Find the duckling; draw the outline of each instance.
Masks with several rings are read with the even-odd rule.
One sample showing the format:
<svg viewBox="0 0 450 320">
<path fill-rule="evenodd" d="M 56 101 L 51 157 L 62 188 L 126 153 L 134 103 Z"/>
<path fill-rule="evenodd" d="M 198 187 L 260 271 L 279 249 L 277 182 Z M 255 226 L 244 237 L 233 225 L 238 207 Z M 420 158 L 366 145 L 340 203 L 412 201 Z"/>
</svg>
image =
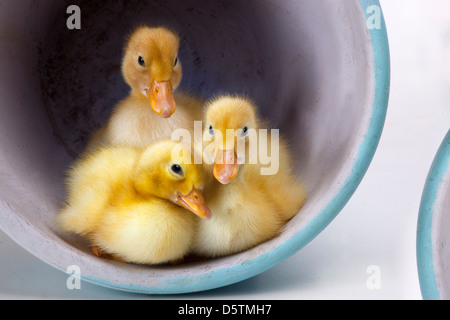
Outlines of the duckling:
<svg viewBox="0 0 450 320">
<path fill-rule="evenodd" d="M 118 261 L 140 264 L 160 264 L 180 261 L 189 250 L 195 233 L 198 218 L 209 219 L 212 213 L 207 206 L 201 192 L 204 184 L 204 173 L 201 166 L 195 165 L 187 152 L 174 152 L 180 150 L 180 144 L 170 140 L 161 140 L 144 149 L 129 147 L 103 147 L 78 159 L 69 171 L 67 182 L 68 192 L 67 203 L 57 218 L 58 224 L 63 231 L 75 233 L 87 238 L 92 245 L 92 252 L 99 256 Z"/>
<path fill-rule="evenodd" d="M 140 147 L 145 147 L 154 141 L 164 138 L 170 138 L 174 129 L 181 128 L 193 131 L 194 120 L 201 120 L 203 116 L 202 110 L 204 100 L 189 93 L 176 91 L 182 79 L 182 69 L 181 62 L 178 56 L 179 46 L 179 38 L 177 34 L 164 27 L 155 27 L 141 26 L 132 33 L 127 42 L 122 63 L 122 74 L 126 83 L 130 86 L 131 90 L 130 94 L 116 106 L 105 126 L 94 132 L 85 150 L 93 150 L 100 145 L 124 145 Z"/>
<path fill-rule="evenodd" d="M 215 177 L 204 193 L 206 202 L 214 214 L 210 221 L 200 221 L 193 247 L 193 253 L 200 256 L 213 257 L 222 256 L 246 250 L 279 235 L 284 225 L 299 212 L 306 198 L 306 192 L 302 183 L 293 173 L 291 158 L 287 144 L 283 139 L 275 140 L 269 135 L 266 144 L 260 145 L 263 140 L 260 130 L 265 124 L 259 119 L 254 103 L 245 98 L 226 95 L 211 101 L 206 107 L 204 139 L 205 143 L 205 163 L 212 159 L 210 170 Z M 278 169 L 270 173 L 262 174 L 265 167 L 261 162 L 261 154 L 252 151 L 254 141 L 260 141 L 259 149 L 266 147 L 274 153 L 280 154 L 274 164 Z M 231 129 L 232 137 L 226 136 L 226 132 Z M 279 152 L 273 152 L 275 146 L 279 145 Z M 248 155 L 248 160 L 243 159 L 243 155 Z"/>
</svg>

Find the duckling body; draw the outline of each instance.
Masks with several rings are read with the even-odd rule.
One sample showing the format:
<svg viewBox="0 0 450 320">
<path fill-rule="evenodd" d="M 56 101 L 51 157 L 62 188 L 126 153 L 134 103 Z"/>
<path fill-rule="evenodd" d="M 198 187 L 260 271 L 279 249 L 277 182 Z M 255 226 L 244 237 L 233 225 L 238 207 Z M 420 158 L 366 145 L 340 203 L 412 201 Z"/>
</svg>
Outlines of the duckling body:
<svg viewBox="0 0 450 320">
<path fill-rule="evenodd" d="M 155 141 L 160 139 L 171 138 L 173 131 L 180 128 L 189 130 L 189 132 L 193 132 L 194 128 L 194 120 L 202 120 L 202 110 L 203 100 L 186 93 L 180 92 L 176 92 L 174 96 L 178 106 L 177 111 L 169 118 L 162 118 L 150 109 L 148 103 L 148 99 L 140 93 L 135 93 L 131 95 L 118 104 L 106 126 L 103 141 L 107 145 L 124 145 L 140 147 L 144 147 Z"/>
<path fill-rule="evenodd" d="M 283 139 L 279 139 L 279 167 L 276 174 L 262 175 L 261 170 L 264 166 L 258 158 L 255 164 L 248 163 L 250 159 L 244 164 L 237 165 L 238 169 L 227 168 L 231 164 L 217 164 L 217 154 L 213 170 L 216 180 L 210 183 L 205 190 L 205 198 L 213 214 L 210 221 L 199 221 L 198 231 L 194 241 L 193 250 L 198 255 L 210 257 L 217 257 L 247 250 L 278 235 L 286 223 L 299 212 L 306 198 L 306 193 L 302 184 L 294 174 L 288 147 Z M 210 103 L 206 110 L 206 125 L 217 130 L 231 129 L 235 130 L 245 127 L 249 129 L 259 129 L 262 123 L 257 117 L 255 107 L 246 99 L 231 97 L 222 97 Z M 226 153 L 235 149 L 228 143 L 219 141 L 218 149 L 226 149 Z M 270 150 L 271 137 L 269 133 L 267 141 Z M 246 153 L 249 145 L 247 140 L 246 145 Z M 257 136 L 259 130 L 255 130 Z"/>
<path fill-rule="evenodd" d="M 156 198 L 144 200 L 138 197 L 127 196 L 120 199 L 116 199 L 104 212 L 95 231 L 89 235 L 90 242 L 105 252 L 123 261 L 141 264 L 161 264 L 181 260 L 188 252 L 194 236 L 197 221 L 195 216 L 186 212 L 186 210 L 164 200 Z"/>
<path fill-rule="evenodd" d="M 177 170 L 184 170 L 183 176 L 170 171 L 174 162 L 170 154 L 175 142 L 163 140 L 143 150 L 129 147 L 109 147 L 101 148 L 79 160 L 69 172 L 67 204 L 57 218 L 63 231 L 76 233 L 87 238 L 96 250 L 113 257 L 117 260 L 141 264 L 161 264 L 181 259 L 190 250 L 199 218 L 192 213 L 209 219 L 210 213 L 199 191 L 203 186 L 203 173 L 194 165 L 184 165 L 180 159 Z"/>
<path fill-rule="evenodd" d="M 205 198 L 214 215 L 212 219 L 206 224 L 200 224 L 196 238 L 194 242 L 193 251 L 200 256 L 214 257 L 226 255 L 246 250 L 277 235 L 285 220 L 278 218 L 276 204 L 266 197 L 269 195 L 262 189 L 258 190 L 243 190 L 243 186 L 247 184 L 245 178 L 242 182 L 232 183 L 226 186 L 221 185 L 217 182 L 214 183 L 213 190 L 209 191 L 205 194 Z"/>
</svg>

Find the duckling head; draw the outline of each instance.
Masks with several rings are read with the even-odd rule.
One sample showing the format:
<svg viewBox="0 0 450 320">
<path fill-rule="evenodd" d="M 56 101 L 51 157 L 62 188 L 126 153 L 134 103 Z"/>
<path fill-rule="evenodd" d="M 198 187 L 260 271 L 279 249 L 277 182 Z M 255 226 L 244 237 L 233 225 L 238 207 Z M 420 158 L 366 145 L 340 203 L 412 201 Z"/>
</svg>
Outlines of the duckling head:
<svg viewBox="0 0 450 320">
<path fill-rule="evenodd" d="M 162 140 L 144 150 L 137 164 L 133 179 L 134 187 L 139 194 L 145 197 L 152 196 L 171 201 L 195 214 L 201 218 L 207 219 L 211 219 L 211 212 L 207 206 L 201 192 L 205 184 L 205 174 L 201 165 L 194 164 L 193 157 L 187 147 L 178 142 L 167 140 Z"/>
<path fill-rule="evenodd" d="M 164 118 L 170 117 L 176 111 L 176 104 L 173 96 L 173 92 L 178 86 L 181 81 L 182 75 L 182 68 L 178 57 L 179 43 L 179 37 L 173 32 L 163 27 L 152 28 L 147 26 L 143 26 L 136 29 L 130 36 L 125 48 L 125 52 L 122 64 L 122 72 L 125 80 L 133 90 L 142 94 L 148 98 L 152 109 L 159 115 Z"/>
<path fill-rule="evenodd" d="M 203 137 L 206 150 L 211 153 L 214 162 L 213 173 L 215 178 L 222 184 L 229 184 L 237 175 L 241 161 L 238 156 L 247 151 L 250 132 L 254 132 L 257 128 L 256 108 L 252 102 L 246 98 L 230 96 L 222 96 L 209 103 L 206 107 L 206 125 Z"/>
</svg>

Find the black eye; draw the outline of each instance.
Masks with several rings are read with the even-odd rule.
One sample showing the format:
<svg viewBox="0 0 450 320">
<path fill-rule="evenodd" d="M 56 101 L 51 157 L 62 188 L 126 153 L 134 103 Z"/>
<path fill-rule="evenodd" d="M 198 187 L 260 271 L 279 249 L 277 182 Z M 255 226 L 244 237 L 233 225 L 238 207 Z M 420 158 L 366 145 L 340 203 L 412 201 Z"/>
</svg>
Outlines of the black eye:
<svg viewBox="0 0 450 320">
<path fill-rule="evenodd" d="M 177 164 L 173 164 L 171 168 L 172 172 L 176 173 L 174 174 L 182 175 L 183 173 L 181 166 Z"/>
<path fill-rule="evenodd" d="M 213 125 L 210 125 L 209 129 L 209 133 L 212 137 L 214 134 L 214 130 L 212 126 Z"/>
<path fill-rule="evenodd" d="M 139 65 L 141 65 L 143 67 L 147 66 L 146 65 L 144 59 L 140 56 L 139 55 L 138 61 Z"/>
<path fill-rule="evenodd" d="M 242 130 L 242 134 L 245 135 L 246 135 L 248 131 L 248 127 L 246 125 Z"/>
<path fill-rule="evenodd" d="M 176 57 L 174 63 L 174 67 L 176 67 L 178 63 L 178 57 Z"/>
</svg>

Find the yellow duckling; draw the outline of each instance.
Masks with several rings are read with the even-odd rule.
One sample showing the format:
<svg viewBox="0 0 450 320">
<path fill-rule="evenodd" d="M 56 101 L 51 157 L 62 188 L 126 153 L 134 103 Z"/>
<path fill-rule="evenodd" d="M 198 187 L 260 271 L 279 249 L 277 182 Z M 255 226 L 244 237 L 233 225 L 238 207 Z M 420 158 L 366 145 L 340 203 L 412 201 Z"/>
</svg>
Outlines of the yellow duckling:
<svg viewBox="0 0 450 320">
<path fill-rule="evenodd" d="M 174 92 L 180 84 L 182 77 L 182 66 L 178 57 L 179 43 L 179 36 L 167 28 L 142 26 L 138 28 L 132 33 L 127 42 L 122 63 L 122 73 L 125 81 L 131 88 L 130 94 L 116 106 L 106 125 L 95 132 L 92 136 L 87 149 L 92 150 L 101 144 L 108 145 L 123 145 L 141 147 L 145 147 L 154 141 L 164 138 L 170 138 L 174 129 L 180 128 L 193 130 L 195 120 L 202 120 L 202 114 L 203 100 L 190 94 L 179 92 Z"/>
<path fill-rule="evenodd" d="M 205 147 L 204 157 L 207 162 L 210 156 L 214 163 L 212 169 L 215 179 L 204 192 L 207 203 L 214 215 L 209 221 L 199 221 L 199 228 L 193 246 L 193 252 L 198 255 L 210 257 L 222 256 L 246 250 L 278 235 L 286 222 L 299 212 L 306 198 L 306 192 L 299 180 L 294 176 L 288 147 L 282 139 L 275 139 L 276 135 L 268 133 L 267 141 L 263 140 L 262 124 L 257 115 L 256 108 L 251 101 L 240 97 L 222 96 L 208 104 L 206 108 L 206 119 L 204 135 Z M 264 151 L 266 155 L 272 152 L 271 169 L 262 163 Z M 259 143 L 257 152 L 254 143 Z"/>
<path fill-rule="evenodd" d="M 204 172 L 201 166 L 195 165 L 186 153 L 178 152 L 180 144 L 169 140 L 161 140 L 144 149 L 128 147 L 104 147 L 78 160 L 69 172 L 67 204 L 57 218 L 62 230 L 85 236 L 93 246 L 92 251 L 97 255 L 120 261 L 141 264 L 160 264 L 168 262 L 179 261 L 190 250 L 196 227 L 198 217 L 209 219 L 211 214 L 200 191 L 203 187 Z"/>
</svg>

